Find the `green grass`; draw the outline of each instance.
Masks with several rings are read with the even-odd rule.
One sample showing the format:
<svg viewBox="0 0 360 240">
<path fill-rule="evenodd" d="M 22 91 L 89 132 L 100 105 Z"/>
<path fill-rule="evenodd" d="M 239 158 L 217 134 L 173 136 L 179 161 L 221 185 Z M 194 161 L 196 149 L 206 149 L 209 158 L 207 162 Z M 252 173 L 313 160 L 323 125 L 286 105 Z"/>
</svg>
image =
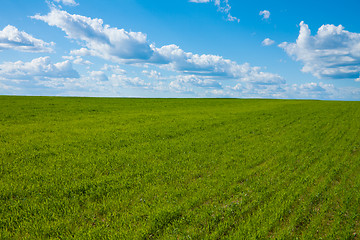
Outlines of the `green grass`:
<svg viewBox="0 0 360 240">
<path fill-rule="evenodd" d="M 18 97 L 0 96 L 0 239 L 7 239 L 289 239 L 356 239 L 360 230 L 360 102 L 211 99 L 141 99 Z"/>
</svg>

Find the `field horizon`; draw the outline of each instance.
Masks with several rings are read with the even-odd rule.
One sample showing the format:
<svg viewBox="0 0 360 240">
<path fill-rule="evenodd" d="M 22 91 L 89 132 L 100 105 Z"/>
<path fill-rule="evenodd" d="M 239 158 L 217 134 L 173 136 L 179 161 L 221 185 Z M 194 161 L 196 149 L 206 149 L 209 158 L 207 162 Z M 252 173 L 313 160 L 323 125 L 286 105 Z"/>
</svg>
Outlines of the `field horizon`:
<svg viewBox="0 0 360 240">
<path fill-rule="evenodd" d="M 140 98 L 92 97 L 0 96 L 0 239 L 258 239 L 357 239 L 360 231 L 360 124 L 360 101 L 270 99 L 206 98 Z"/>
<path fill-rule="evenodd" d="M 26 97 L 33 98 L 31 97 L 38 98 L 82 98 L 87 99 L 85 98 L 104 99 L 195 99 L 221 99 L 226 100 L 224 99 L 243 100 L 274 100 L 295 101 L 317 101 L 340 102 L 360 102 L 360 100 L 344 99 L 331 99 L 309 98 L 273 98 L 253 97 L 245 98 L 239 97 L 150 97 L 132 96 L 128 97 L 124 96 L 94 96 L 72 95 L 10 95 L 2 94 L 4 95 L 0 95 L 0 97 Z"/>
</svg>

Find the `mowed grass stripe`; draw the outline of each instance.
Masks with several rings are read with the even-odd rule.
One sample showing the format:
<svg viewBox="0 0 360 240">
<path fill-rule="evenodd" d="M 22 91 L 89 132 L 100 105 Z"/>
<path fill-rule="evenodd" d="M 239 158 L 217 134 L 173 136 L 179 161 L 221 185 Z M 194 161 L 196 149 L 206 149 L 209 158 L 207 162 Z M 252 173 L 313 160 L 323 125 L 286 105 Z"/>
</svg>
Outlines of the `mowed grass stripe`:
<svg viewBox="0 0 360 240">
<path fill-rule="evenodd" d="M 308 238 L 340 239 L 357 237 L 359 229 L 359 185 L 360 111 L 358 102 L 212 99 L 118 99 L 84 98 L 18 97 L 4 97 L 0 98 L 0 137 L 1 181 L 0 188 L 1 238 L 164 239 L 216 239 L 223 238 L 236 239 L 275 238 L 279 239 Z"/>
</svg>

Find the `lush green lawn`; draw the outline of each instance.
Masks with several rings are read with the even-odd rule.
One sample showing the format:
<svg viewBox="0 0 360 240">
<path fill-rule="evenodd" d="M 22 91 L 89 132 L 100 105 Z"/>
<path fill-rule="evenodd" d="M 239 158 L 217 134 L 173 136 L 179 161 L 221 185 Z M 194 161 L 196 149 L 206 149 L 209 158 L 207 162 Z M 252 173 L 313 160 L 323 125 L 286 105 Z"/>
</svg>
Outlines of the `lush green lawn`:
<svg viewBox="0 0 360 240">
<path fill-rule="evenodd" d="M 64 239 L 255 239 L 267 238 L 288 239 L 355 239 L 360 231 L 360 102 L 210 99 L 111 99 L 89 98 L 11 97 L 0 96 L 0 239 L 41 239 L 45 238 Z"/>
</svg>

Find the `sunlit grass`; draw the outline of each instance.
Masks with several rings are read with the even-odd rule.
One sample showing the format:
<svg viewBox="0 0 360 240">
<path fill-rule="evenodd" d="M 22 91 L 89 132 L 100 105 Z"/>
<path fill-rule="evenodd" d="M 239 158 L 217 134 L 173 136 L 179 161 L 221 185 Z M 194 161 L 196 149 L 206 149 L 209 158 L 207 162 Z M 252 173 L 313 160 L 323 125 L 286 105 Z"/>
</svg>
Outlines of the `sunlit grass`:
<svg viewBox="0 0 360 240">
<path fill-rule="evenodd" d="M 39 239 L 43 238 L 66 239 L 253 239 L 269 238 L 286 239 L 354 239 L 359 232 L 360 190 L 360 102 L 211 99 L 129 99 L 22 97 L 10 97 L 2 96 L 0 103 L 0 239 Z"/>
</svg>

